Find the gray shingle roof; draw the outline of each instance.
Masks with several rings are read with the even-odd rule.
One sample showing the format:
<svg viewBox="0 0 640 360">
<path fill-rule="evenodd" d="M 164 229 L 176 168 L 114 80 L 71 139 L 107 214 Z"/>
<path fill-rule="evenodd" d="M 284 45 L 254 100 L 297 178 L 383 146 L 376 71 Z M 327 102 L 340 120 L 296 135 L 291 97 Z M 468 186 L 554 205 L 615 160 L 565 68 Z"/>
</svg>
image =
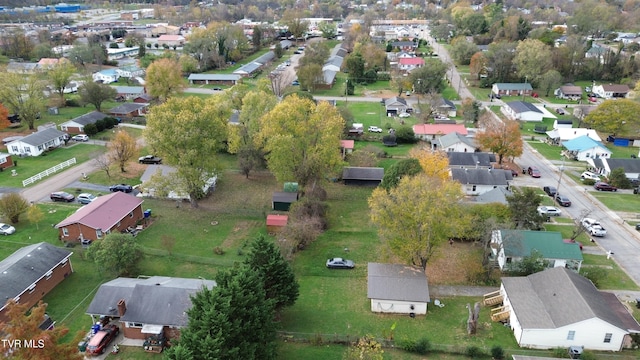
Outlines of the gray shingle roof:
<svg viewBox="0 0 640 360">
<path fill-rule="evenodd" d="M 330 57 L 325 63 L 324 65 L 327 66 L 327 65 L 331 65 L 335 66 L 339 68 L 341 67 L 343 62 L 343 58 L 339 57 Z"/>
<path fill-rule="evenodd" d="M 451 169 L 452 179 L 464 184 L 481 185 L 488 185 L 501 186 L 508 185 L 507 178 L 507 172 L 510 179 L 511 177 L 511 172 L 506 170 L 498 169 L 488 169 L 480 168 L 482 169 L 466 168 L 464 169 L 458 168 Z"/>
<path fill-rule="evenodd" d="M 501 203 L 506 205 L 508 203 L 506 197 L 514 195 L 509 191 L 502 187 L 498 187 L 491 190 L 485 193 L 479 195 L 474 198 L 475 202 L 484 204 L 493 203 Z"/>
<path fill-rule="evenodd" d="M 38 146 L 50 141 L 59 137 L 66 136 L 66 133 L 63 132 L 54 128 L 49 128 L 42 130 L 38 131 L 19 140 L 24 143 L 28 144 L 32 146 Z"/>
<path fill-rule="evenodd" d="M 399 103 L 406 106 L 407 104 L 406 100 L 402 98 L 397 97 L 393 97 L 385 100 L 385 106 L 389 106 L 395 104 L 395 103 Z"/>
<path fill-rule="evenodd" d="M 194 80 L 198 81 L 198 80 L 221 81 L 236 81 L 242 78 L 241 77 L 240 75 L 232 74 L 190 74 L 188 78 L 190 81 Z"/>
<path fill-rule="evenodd" d="M 95 123 L 99 120 L 101 120 L 108 116 L 108 115 L 105 114 L 101 112 L 96 111 L 92 111 L 92 112 L 85 114 L 70 120 L 69 122 L 73 122 L 82 125 L 86 125 Z"/>
<path fill-rule="evenodd" d="M 626 173 L 640 173 L 640 159 L 626 159 L 612 158 L 608 158 L 601 161 L 608 163 L 610 170 L 614 170 L 614 169 L 622 167 Z"/>
<path fill-rule="evenodd" d="M 566 268 L 558 267 L 533 274 L 526 277 L 506 277 L 501 279 L 512 307 L 523 329 L 555 329 L 589 319 L 598 318 L 623 330 L 640 329 L 640 325 L 620 318 L 621 313 L 617 311 L 618 306 L 624 306 L 617 301 L 619 305 L 615 305 L 608 296 L 603 294 L 595 288 L 591 281 Z"/>
<path fill-rule="evenodd" d="M 530 111 L 543 114 L 541 113 L 544 113 L 534 105 L 530 103 L 521 101 L 513 101 L 506 104 L 510 107 L 517 113 L 521 113 L 525 112 Z"/>
<path fill-rule="evenodd" d="M 381 181 L 384 176 L 384 168 L 372 167 L 343 167 L 343 174 L 341 178 L 349 180 L 376 180 Z"/>
<path fill-rule="evenodd" d="M 490 167 L 492 162 L 496 162 L 495 154 L 491 153 L 479 152 L 468 153 L 462 152 L 446 152 L 449 159 L 449 166 L 453 167 L 456 166 L 475 167 L 476 165 L 484 167 Z"/>
<path fill-rule="evenodd" d="M 112 114 L 119 115 L 125 115 L 138 110 L 145 108 L 146 106 L 145 104 L 137 103 L 124 103 L 108 111 Z"/>
<path fill-rule="evenodd" d="M 530 83 L 497 83 L 493 85 L 496 85 L 499 90 L 510 91 L 532 90 L 532 87 Z"/>
<path fill-rule="evenodd" d="M 145 91 L 144 87 L 140 86 L 114 86 L 118 94 L 129 94 L 136 95 L 140 94 L 145 93 Z"/>
<path fill-rule="evenodd" d="M 275 58 L 275 54 L 273 51 L 269 51 L 252 62 L 244 65 L 239 68 L 232 73 L 237 74 L 251 74 L 257 70 L 262 66 Z"/>
<path fill-rule="evenodd" d="M 337 74 L 337 72 L 333 70 L 330 70 L 326 69 L 328 70 L 323 70 L 323 80 L 325 84 L 333 84 Z"/>
<path fill-rule="evenodd" d="M 14 298 L 18 296 L 47 273 L 65 259 L 69 258 L 73 254 L 69 250 L 55 246 L 45 242 L 26 246 L 19 249 L 0 262 L 0 297 L 3 308 L 6 300 Z"/>
<path fill-rule="evenodd" d="M 430 300 L 427 276 L 420 267 L 398 264 L 368 263 L 368 289 L 367 294 L 368 298 L 373 299 L 395 300 L 402 301 L 430 302 Z"/>
<path fill-rule="evenodd" d="M 457 143 L 461 142 L 473 148 L 477 147 L 473 139 L 462 135 L 456 132 L 454 132 L 443 136 L 438 139 L 441 148 L 446 148 Z"/>
<path fill-rule="evenodd" d="M 163 277 L 158 276 L 145 279 L 119 278 L 101 285 L 88 308 L 87 314 L 117 316 L 117 304 L 120 299 L 125 300 L 126 311 L 121 320 L 146 324 L 183 326 L 188 325 L 186 312 L 192 305 L 190 297 L 204 287 L 211 289 L 216 286 L 215 281 L 209 280 Z"/>
<path fill-rule="evenodd" d="M 272 201 L 275 202 L 292 203 L 296 201 L 297 201 L 298 195 L 296 192 L 274 192 L 272 196 Z"/>
</svg>

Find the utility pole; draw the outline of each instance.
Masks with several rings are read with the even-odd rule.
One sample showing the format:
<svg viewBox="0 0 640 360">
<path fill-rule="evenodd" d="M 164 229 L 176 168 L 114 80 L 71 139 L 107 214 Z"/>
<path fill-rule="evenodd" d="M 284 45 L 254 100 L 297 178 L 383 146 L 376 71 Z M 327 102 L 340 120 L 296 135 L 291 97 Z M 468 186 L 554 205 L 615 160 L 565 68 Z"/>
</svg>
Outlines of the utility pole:
<svg viewBox="0 0 640 360">
<path fill-rule="evenodd" d="M 560 172 L 557 187 L 556 191 L 558 192 L 556 193 L 560 193 L 560 188 L 562 177 L 564 170 L 565 158 L 564 154 L 561 154 L 562 158 L 562 164 L 560 167 Z"/>
<path fill-rule="evenodd" d="M 349 81 L 350 80 L 346 79 L 345 96 L 345 107 L 347 103 L 348 105 L 348 96 L 347 98 L 348 92 L 348 85 Z"/>
<path fill-rule="evenodd" d="M 522 101 L 526 100 L 525 99 L 526 93 L 526 85 L 528 82 L 528 76 L 525 76 L 525 87 L 522 92 L 523 96 Z"/>
</svg>

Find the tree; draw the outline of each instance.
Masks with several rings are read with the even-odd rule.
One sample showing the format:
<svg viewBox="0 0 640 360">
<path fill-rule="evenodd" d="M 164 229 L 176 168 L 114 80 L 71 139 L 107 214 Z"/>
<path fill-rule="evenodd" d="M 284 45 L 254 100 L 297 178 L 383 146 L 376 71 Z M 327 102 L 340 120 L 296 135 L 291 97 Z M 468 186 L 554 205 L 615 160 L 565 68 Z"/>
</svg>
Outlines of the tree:
<svg viewBox="0 0 640 360">
<path fill-rule="evenodd" d="M 27 211 L 29 207 L 29 203 L 23 196 L 18 193 L 7 193 L 0 197 L 0 214 L 4 217 L 9 219 L 12 224 L 17 224 L 21 215 Z"/>
<path fill-rule="evenodd" d="M 10 123 L 8 119 L 9 113 L 8 109 L 5 107 L 0 103 L 0 130 L 4 129 L 10 126 Z"/>
<path fill-rule="evenodd" d="M 602 103 L 585 117 L 584 122 L 589 126 L 599 131 L 609 134 L 615 135 L 632 134 L 634 129 L 640 124 L 637 114 L 640 114 L 640 103 L 634 101 L 629 99 L 620 99 L 618 100 L 607 100 Z"/>
<path fill-rule="evenodd" d="M 267 360 L 276 358 L 276 330 L 273 321 L 274 314 L 273 301 L 265 300 L 265 292 L 261 277 L 256 271 L 245 266 L 241 266 L 228 270 L 219 272 L 216 277 L 217 286 L 212 289 L 204 288 L 192 297 L 192 306 L 187 312 L 189 321 L 187 326 L 181 330 L 180 338 L 167 352 L 167 357 L 172 360 L 193 359 L 263 359 Z"/>
<path fill-rule="evenodd" d="M 328 176 L 337 172 L 342 164 L 339 148 L 340 139 L 344 126 L 344 120 L 337 109 L 324 100 L 317 105 L 312 101 L 294 95 L 285 98 L 261 119 L 261 129 L 259 137 L 264 145 L 267 156 L 268 167 L 280 182 L 296 180 L 304 190 L 309 186 L 313 187 Z"/>
<path fill-rule="evenodd" d="M 450 53 L 452 57 L 458 64 L 463 65 L 469 65 L 471 60 L 472 56 L 477 53 L 479 49 L 477 45 L 471 42 L 467 41 L 466 37 L 461 36 L 454 38 L 451 42 L 451 46 Z"/>
<path fill-rule="evenodd" d="M 229 103 L 225 96 L 212 96 L 204 100 L 196 97 L 178 98 L 171 98 L 166 102 L 151 109 L 147 117 L 147 126 L 143 133 L 147 144 L 159 154 L 167 164 L 172 165 L 177 168 L 176 175 L 182 182 L 175 184 L 177 191 L 189 194 L 191 204 L 194 208 L 198 207 L 198 201 L 206 195 L 202 190 L 208 180 L 220 170 L 216 154 L 224 149 L 227 136 L 227 123 L 231 113 Z"/>
<path fill-rule="evenodd" d="M 75 67 L 71 62 L 64 58 L 61 58 L 53 67 L 48 70 L 47 75 L 48 78 L 56 92 L 59 94 L 61 100 L 60 105 L 63 106 L 65 105 L 64 96 L 64 91 L 69 84 L 72 76 L 76 71 Z"/>
<path fill-rule="evenodd" d="M 477 123 L 482 113 L 481 103 L 471 98 L 465 98 L 462 102 L 460 109 L 465 122 L 466 123 L 474 124 Z"/>
<path fill-rule="evenodd" d="M 30 205 L 27 211 L 27 219 L 28 219 L 30 223 L 35 224 L 37 229 L 39 229 L 38 223 L 44 218 L 44 214 L 41 209 L 37 206 L 33 204 Z"/>
<path fill-rule="evenodd" d="M 285 10 L 280 21 L 281 24 L 285 25 L 291 34 L 297 39 L 302 38 L 308 30 L 309 26 L 309 22 L 302 19 L 306 16 L 299 10 L 290 8 Z"/>
<path fill-rule="evenodd" d="M 619 167 L 612 170 L 608 178 L 609 183 L 614 186 L 621 189 L 628 189 L 632 187 L 632 183 L 626 175 L 624 168 Z"/>
<path fill-rule="evenodd" d="M 378 343 L 372 336 L 368 335 L 358 339 L 356 343 L 351 345 L 346 351 L 343 357 L 343 360 L 382 360 L 384 352 L 380 343 Z"/>
<path fill-rule="evenodd" d="M 495 82 L 509 82 L 512 78 L 516 44 L 511 42 L 495 42 L 490 44 L 486 55 L 487 61 L 487 67 L 492 69 L 490 76 Z"/>
<path fill-rule="evenodd" d="M 438 59 L 426 60 L 425 66 L 414 70 L 410 73 L 409 77 L 414 87 L 417 87 L 418 93 L 422 94 L 431 93 L 440 93 L 445 87 L 444 81 L 447 70 L 448 72 L 449 65 L 444 63 Z"/>
<path fill-rule="evenodd" d="M 299 62 L 301 66 L 312 64 L 316 64 L 322 66 L 325 64 L 328 59 L 330 54 L 330 50 L 325 42 L 312 42 L 305 48 L 304 55 Z"/>
<path fill-rule="evenodd" d="M 299 286 L 296 279 L 290 264 L 284 259 L 278 248 L 273 242 L 268 240 L 263 234 L 259 234 L 252 243 L 250 251 L 243 263 L 249 268 L 254 270 L 262 277 L 266 300 L 273 300 L 274 310 L 278 311 L 285 307 L 293 305 L 299 296 Z"/>
<path fill-rule="evenodd" d="M 318 25 L 318 30 L 322 33 L 322 37 L 326 39 L 332 39 L 336 37 L 337 33 L 337 29 L 335 24 L 331 22 L 323 21 Z"/>
<path fill-rule="evenodd" d="M 514 61 L 519 76 L 526 79 L 533 84 L 539 84 L 543 75 L 552 68 L 552 55 L 549 46 L 538 40 L 528 39 L 519 42 L 516 48 L 516 53 Z"/>
<path fill-rule="evenodd" d="M 419 160 L 415 158 L 410 158 L 406 159 L 402 159 L 394 163 L 385 173 L 382 181 L 380 186 L 388 191 L 393 188 L 397 186 L 401 179 L 407 176 L 411 176 L 416 175 L 422 171 Z"/>
<path fill-rule="evenodd" d="M 364 80 L 365 61 L 362 55 L 358 52 L 354 52 L 347 57 L 346 62 L 346 71 L 348 72 L 349 80 L 356 83 L 360 83 Z"/>
<path fill-rule="evenodd" d="M 449 240 L 466 222 L 462 215 L 460 202 L 463 196 L 460 184 L 454 181 L 442 181 L 441 179 L 428 177 L 425 173 L 414 176 L 407 176 L 401 179 L 397 187 L 391 188 L 389 192 L 382 188 L 376 188 L 369 199 L 370 216 L 373 223 L 377 226 L 380 237 L 394 254 L 404 261 L 419 266 L 424 270 L 435 251 Z"/>
<path fill-rule="evenodd" d="M 435 178 L 443 182 L 450 179 L 450 173 L 448 155 L 443 151 L 432 151 L 431 149 L 423 148 L 412 148 L 409 153 L 410 156 L 417 159 L 421 167 L 424 174 L 431 178 Z"/>
<path fill-rule="evenodd" d="M 251 40 L 254 51 L 258 51 L 261 47 L 262 44 L 263 30 L 260 26 L 256 26 L 253 30 L 252 38 Z"/>
<path fill-rule="evenodd" d="M 521 155 L 523 150 L 523 143 L 518 123 L 513 120 L 502 120 L 494 119 L 492 114 L 486 112 L 480 119 L 482 130 L 477 133 L 476 139 L 481 148 L 491 151 L 498 155 L 498 163 L 502 164 L 504 157 L 517 157 Z"/>
<path fill-rule="evenodd" d="M 38 75 L 35 74 L 26 76 L 21 74 L 9 73 L 0 73 L 0 102 L 14 113 L 19 115 L 20 119 L 26 123 L 31 131 L 35 129 L 35 122 L 44 108 L 45 101 L 43 92 L 44 86 Z"/>
<path fill-rule="evenodd" d="M 301 90 L 308 90 L 312 92 L 315 91 L 316 85 L 323 81 L 322 70 L 322 65 L 312 63 L 308 64 L 299 66 L 297 73 L 300 84 Z"/>
<path fill-rule="evenodd" d="M 0 322 L 0 331 L 6 339 L 22 342 L 27 340 L 32 342 L 33 346 L 12 346 L 3 342 L 2 352 L 9 359 L 32 360 L 54 360 L 58 359 L 81 360 L 85 357 L 78 351 L 76 344 L 82 339 L 83 333 L 79 332 L 70 342 L 62 340 L 69 332 L 68 328 L 57 324 L 53 329 L 43 330 L 38 327 L 44 321 L 47 305 L 41 301 L 30 310 L 28 304 L 17 303 L 13 298 L 6 303 L 5 313 L 8 319 L 4 322 Z"/>
<path fill-rule="evenodd" d="M 527 187 L 522 188 L 512 188 L 512 195 L 506 197 L 511 214 L 511 218 L 515 228 L 518 229 L 524 229 L 537 230 L 541 228 L 544 218 L 538 214 L 537 209 L 541 202 L 541 198 L 533 188 Z"/>
<path fill-rule="evenodd" d="M 108 143 L 109 156 L 111 157 L 112 161 L 119 164 L 120 170 L 122 173 L 126 172 L 125 167 L 126 163 L 133 158 L 139 149 L 135 139 L 125 131 L 118 131 L 112 141 Z"/>
<path fill-rule="evenodd" d="M 430 30 L 431 34 L 434 38 L 436 41 L 441 40 L 447 41 L 450 38 L 451 34 L 451 30 L 453 27 L 452 25 L 445 23 L 440 23 L 430 28 L 432 29 Z"/>
<path fill-rule="evenodd" d="M 182 92 L 184 86 L 181 72 L 181 68 L 175 60 L 163 58 L 155 61 L 147 68 L 145 80 L 148 93 L 152 96 L 158 98 L 162 101 L 166 101 L 171 96 Z"/>
<path fill-rule="evenodd" d="M 137 275 L 138 267 L 138 263 L 143 256 L 142 248 L 131 234 L 116 233 L 107 234 L 103 240 L 94 242 L 88 249 L 86 253 L 88 258 L 95 262 L 99 269 L 107 271 L 110 275 L 119 276 L 133 276 Z"/>
<path fill-rule="evenodd" d="M 530 255 L 522 258 L 522 260 L 512 264 L 509 268 L 508 273 L 512 276 L 527 276 L 542 271 L 548 267 L 548 261 L 544 259 L 543 255 L 536 249 L 533 249 Z"/>
<path fill-rule="evenodd" d="M 545 96 L 549 96 L 550 93 L 561 85 L 563 77 L 558 71 L 554 70 L 549 70 L 542 76 L 540 80 L 539 85 L 540 90 L 544 91 Z"/>
<path fill-rule="evenodd" d="M 101 106 L 103 102 L 110 100 L 114 100 L 117 96 L 117 92 L 115 88 L 105 84 L 96 83 L 92 81 L 86 81 L 79 87 L 79 92 L 82 103 L 87 104 L 91 104 L 95 106 L 96 111 L 101 111 Z"/>
</svg>

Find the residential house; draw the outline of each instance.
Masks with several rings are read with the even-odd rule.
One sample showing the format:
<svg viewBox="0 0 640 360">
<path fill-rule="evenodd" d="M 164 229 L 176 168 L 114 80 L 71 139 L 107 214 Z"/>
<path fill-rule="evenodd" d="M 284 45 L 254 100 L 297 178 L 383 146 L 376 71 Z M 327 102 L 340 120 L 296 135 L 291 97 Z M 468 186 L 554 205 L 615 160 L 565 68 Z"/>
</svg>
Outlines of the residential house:
<svg viewBox="0 0 640 360">
<path fill-rule="evenodd" d="M 241 75 L 233 74 L 190 74 L 188 78 L 190 84 L 207 84 L 205 85 L 214 84 L 225 85 L 232 86 L 238 83 L 242 77 Z"/>
<path fill-rule="evenodd" d="M 441 98 L 437 105 L 436 105 L 434 110 L 439 114 L 449 117 L 455 117 L 457 114 L 457 108 L 455 104 L 451 101 L 447 99 Z"/>
<path fill-rule="evenodd" d="M 611 158 L 602 157 L 598 158 L 588 158 L 587 161 L 592 168 L 597 170 L 595 171 L 608 178 L 614 169 L 621 168 L 623 169 L 627 178 L 633 180 L 640 179 L 640 160 L 636 158 Z"/>
<path fill-rule="evenodd" d="M 151 103 L 154 99 L 151 95 L 144 93 L 145 94 L 140 94 L 140 95 L 133 98 L 132 100 L 134 103 L 143 104 L 147 104 Z"/>
<path fill-rule="evenodd" d="M 287 226 L 288 220 L 288 215 L 268 214 L 266 220 L 266 226 L 268 234 L 274 234 L 279 232 Z"/>
<path fill-rule="evenodd" d="M 354 149 L 355 141 L 353 140 L 340 140 L 340 147 L 341 153 L 343 158 L 348 154 L 352 153 Z"/>
<path fill-rule="evenodd" d="M 178 35 L 180 32 L 180 27 L 176 26 L 166 25 L 156 25 L 152 30 L 152 36 L 155 37 L 159 37 L 162 35 Z"/>
<path fill-rule="evenodd" d="M 159 36 L 157 40 L 158 45 L 164 47 L 164 45 L 166 45 L 170 47 L 177 46 L 175 47 L 182 46 L 183 46 L 185 42 L 185 38 L 181 35 L 171 35 L 166 34 Z"/>
<path fill-rule="evenodd" d="M 54 128 L 46 128 L 48 129 L 41 130 L 19 139 L 10 142 L 6 144 L 7 150 L 10 154 L 22 156 L 38 156 L 48 150 L 64 145 L 67 134 Z"/>
<path fill-rule="evenodd" d="M 368 263 L 367 270 L 367 296 L 371 302 L 371 311 L 378 313 L 393 313 L 408 314 L 412 317 L 416 315 L 426 315 L 427 311 L 427 305 L 430 301 L 430 297 L 427 276 L 421 267 L 399 264 Z"/>
<path fill-rule="evenodd" d="M 85 240 L 91 240 L 93 241 L 104 238 L 105 234 L 115 233 L 119 233 L 130 228 L 135 228 L 144 217 L 142 206 L 143 200 L 135 196 L 121 192 L 115 192 L 98 197 L 54 226 L 59 232 L 59 240 L 66 242 L 81 242 Z"/>
<path fill-rule="evenodd" d="M 192 297 L 204 288 L 213 289 L 217 284 L 212 280 L 153 276 L 146 278 L 117 278 L 101 285 L 90 303 L 86 313 L 92 317 L 93 323 L 99 322 L 102 317 L 115 319 L 121 323 L 121 328 L 125 338 L 143 340 L 152 335 L 163 334 L 166 339 L 174 339 L 179 338 L 180 329 L 188 325 L 187 311 L 192 307 Z"/>
<path fill-rule="evenodd" d="M 495 95 L 518 96 L 527 95 L 531 95 L 533 90 L 530 83 L 494 83 L 492 86 L 492 93 Z"/>
<path fill-rule="evenodd" d="M 560 129 L 558 128 L 567 129 L 571 129 L 573 126 L 573 121 L 571 120 L 562 120 L 556 119 L 555 121 L 554 119 L 553 129 Z"/>
<path fill-rule="evenodd" d="M 413 126 L 413 130 L 415 135 L 418 139 L 431 142 L 433 148 L 436 149 L 437 147 L 437 140 L 441 137 L 451 133 L 456 132 L 464 136 L 468 135 L 468 132 L 464 125 L 460 124 L 417 124 Z"/>
<path fill-rule="evenodd" d="M 121 99 L 130 100 L 139 96 L 146 93 L 145 87 L 141 86 L 116 86 L 114 87 L 116 90 L 117 94 L 117 98 Z"/>
<path fill-rule="evenodd" d="M 4 153 L 0 152 L 0 171 L 7 168 L 12 167 L 14 164 L 11 154 L 7 153 Z"/>
<path fill-rule="evenodd" d="M 391 42 L 392 49 L 396 49 L 400 51 L 412 52 L 416 50 L 418 46 L 418 42 L 408 41 L 394 41 L 396 42 Z"/>
<path fill-rule="evenodd" d="M 409 73 L 415 69 L 423 67 L 425 63 L 424 59 L 419 57 L 411 57 L 409 58 L 400 58 L 398 61 L 398 69 L 401 71 Z"/>
<path fill-rule="evenodd" d="M 473 198 L 474 202 L 480 204 L 499 203 L 504 205 L 508 205 L 507 197 L 513 195 L 511 191 L 501 187 L 496 188 L 489 191 L 478 195 Z"/>
<path fill-rule="evenodd" d="M 156 184 L 153 184 L 153 176 L 164 177 L 170 177 L 178 170 L 174 167 L 166 165 L 158 165 L 152 164 L 147 166 L 144 172 L 140 177 L 141 183 L 139 196 L 146 197 L 155 197 L 182 200 L 190 200 L 190 195 L 181 191 L 175 190 L 173 188 L 161 189 L 155 189 Z M 211 175 L 203 185 L 202 190 L 204 194 L 207 194 L 215 189 L 217 179 L 217 175 Z"/>
<path fill-rule="evenodd" d="M 569 157 L 579 161 L 586 161 L 591 158 L 607 158 L 611 157 L 612 152 L 600 142 L 593 139 L 585 135 L 562 143 L 562 145 L 567 151 Z"/>
<path fill-rule="evenodd" d="M 568 85 L 564 85 L 554 91 L 554 95 L 559 98 L 563 99 L 576 101 L 582 99 L 582 89 L 580 86 Z"/>
<path fill-rule="evenodd" d="M 269 63 L 275 59 L 275 53 L 272 51 L 270 51 L 259 57 L 252 62 L 249 63 L 242 66 L 233 72 L 233 74 L 239 75 L 243 77 L 251 77 L 255 76 L 257 71 L 259 70 L 265 65 Z"/>
<path fill-rule="evenodd" d="M 56 58 L 41 58 L 37 63 L 37 68 L 40 70 L 48 70 L 52 68 L 62 60 L 63 61 L 68 61 L 67 59 L 63 58 L 60 59 Z"/>
<path fill-rule="evenodd" d="M 343 58 L 338 56 L 333 56 L 328 59 L 324 64 L 322 70 L 330 70 L 335 72 L 339 72 L 343 63 Z"/>
<path fill-rule="evenodd" d="M 290 207 L 292 203 L 298 200 L 298 192 L 274 192 L 272 196 L 272 209 L 278 211 L 289 211 Z"/>
<path fill-rule="evenodd" d="M 591 129 L 583 128 L 577 128 L 554 126 L 554 129 L 546 132 L 546 133 L 553 143 L 558 145 L 571 140 L 575 139 L 579 137 L 586 136 L 596 141 L 601 141 L 601 139 L 595 130 Z"/>
<path fill-rule="evenodd" d="M 25 74 L 32 74 L 37 72 L 38 68 L 38 64 L 34 62 L 16 62 L 12 61 L 7 64 L 6 71 L 10 73 Z"/>
<path fill-rule="evenodd" d="M 60 125 L 61 130 L 71 134 L 80 134 L 84 133 L 85 126 L 90 124 L 94 124 L 99 121 L 109 116 L 101 112 L 96 111 L 92 111 L 92 112 L 82 115 L 61 124 Z"/>
<path fill-rule="evenodd" d="M 92 78 L 94 82 L 99 82 L 105 84 L 109 84 L 113 82 L 117 82 L 119 78 L 119 76 L 116 71 L 116 69 L 106 69 L 95 73 L 93 73 Z"/>
<path fill-rule="evenodd" d="M 113 61 L 122 59 L 128 57 L 133 57 L 138 55 L 139 51 L 139 46 L 133 46 L 135 47 L 115 48 L 107 48 L 107 57 L 109 61 Z"/>
<path fill-rule="evenodd" d="M 611 84 L 607 85 L 594 85 L 592 88 L 593 93 L 594 93 L 600 97 L 606 99 L 611 99 L 626 98 L 630 91 L 629 85 Z"/>
<path fill-rule="evenodd" d="M 501 112 L 508 117 L 513 120 L 541 122 L 544 116 L 544 112 L 535 106 L 534 104 L 522 101 L 513 101 L 507 103 L 501 107 Z"/>
<path fill-rule="evenodd" d="M 337 73 L 339 73 L 336 71 L 327 69 L 322 71 L 322 82 L 319 84 L 315 84 L 316 87 L 320 89 L 328 89 L 332 88 L 335 83 Z"/>
<path fill-rule="evenodd" d="M 501 270 L 508 270 L 527 257 L 534 255 L 534 251 L 538 253 L 546 263 L 549 268 L 557 267 L 568 268 L 579 272 L 583 259 L 579 244 L 571 242 L 565 242 L 560 232 L 546 231 L 516 230 L 504 230 L 496 230 L 492 231 L 491 244 L 492 258 L 494 259 Z"/>
<path fill-rule="evenodd" d="M 343 170 L 342 179 L 345 185 L 373 186 L 378 186 L 381 182 L 384 176 L 384 168 L 374 167 L 344 167 Z"/>
<path fill-rule="evenodd" d="M 443 151 L 452 152 L 461 152 L 465 153 L 467 152 L 472 153 L 478 148 L 474 140 L 474 139 L 464 136 L 456 132 L 453 132 L 441 137 L 437 140 L 438 144 L 438 148 Z"/>
<path fill-rule="evenodd" d="M 145 69 L 143 69 L 135 65 L 128 65 L 130 66 L 125 66 L 115 69 L 116 74 L 120 77 L 132 79 L 133 78 L 139 77 L 143 77 L 145 74 Z"/>
<path fill-rule="evenodd" d="M 562 348 L 567 349 L 571 346 L 584 346 L 584 349 L 603 351 L 619 351 L 632 345 L 631 335 L 640 333 L 640 326 L 628 310 L 613 293 L 598 290 L 590 280 L 564 267 L 557 267 L 523 277 L 503 277 L 500 289 L 507 320 L 519 346 L 525 348 L 548 349 Z"/>
<path fill-rule="evenodd" d="M 394 97 L 385 99 L 384 103 L 387 116 L 393 116 L 399 114 L 408 112 L 410 108 L 412 112 L 411 106 L 407 104 L 406 100 L 402 98 L 398 97 Z"/>
<path fill-rule="evenodd" d="M 597 59 L 600 63 L 604 63 L 604 59 L 606 54 L 610 51 L 608 48 L 598 45 L 594 43 L 590 49 L 586 51 L 585 56 L 586 59 L 592 59 L 590 58 Z"/>
<path fill-rule="evenodd" d="M 493 163 L 497 162 L 495 154 L 491 153 L 481 152 L 447 152 L 446 154 L 448 158 L 450 168 L 478 168 L 489 169 L 493 167 Z"/>
<path fill-rule="evenodd" d="M 124 103 L 109 110 L 109 114 L 119 118 L 124 117 L 130 118 L 134 117 L 143 116 L 145 115 L 148 109 L 148 104 L 136 103 Z"/>
<path fill-rule="evenodd" d="M 21 304 L 26 304 L 29 308 L 33 306 L 73 272 L 70 258 L 73 253 L 65 248 L 57 247 L 45 242 L 25 246 L 20 248 L 0 262 L 0 309 L 0 323 L 7 321 L 6 308 L 8 301 L 13 299 Z"/>
<path fill-rule="evenodd" d="M 497 169 L 451 168 L 451 179 L 457 181 L 462 185 L 463 192 L 467 195 L 480 195 L 497 188 L 509 189 L 509 183 L 513 178 L 510 170 Z"/>
</svg>

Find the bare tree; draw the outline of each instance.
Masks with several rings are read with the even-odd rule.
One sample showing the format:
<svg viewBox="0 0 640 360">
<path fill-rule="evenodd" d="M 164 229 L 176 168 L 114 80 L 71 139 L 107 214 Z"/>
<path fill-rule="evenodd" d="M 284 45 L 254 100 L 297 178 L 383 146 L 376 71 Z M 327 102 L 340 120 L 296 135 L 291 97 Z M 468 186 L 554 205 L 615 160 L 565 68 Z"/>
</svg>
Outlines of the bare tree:
<svg viewBox="0 0 640 360">
<path fill-rule="evenodd" d="M 287 76 L 284 76 L 284 72 L 280 71 L 273 71 L 269 76 L 272 91 L 278 98 L 282 98 L 283 92 L 287 85 L 285 82 Z"/>
<path fill-rule="evenodd" d="M 591 210 L 587 209 L 583 209 L 581 212 L 579 217 L 574 219 L 574 226 L 572 230 L 572 234 L 570 239 L 573 241 L 582 234 L 586 232 L 586 228 L 582 225 L 582 219 L 588 217 L 591 212 Z"/>
<path fill-rule="evenodd" d="M 470 304 L 465 305 L 469 311 L 469 316 L 467 322 L 467 330 L 469 335 L 475 334 L 477 330 L 477 321 L 479 317 L 480 309 L 480 303 L 476 302 L 473 309 L 472 309 Z"/>
<path fill-rule="evenodd" d="M 110 168 L 113 162 L 112 157 L 111 157 L 106 154 L 99 154 L 101 155 L 94 156 L 94 162 L 100 170 L 104 171 L 109 179 L 111 179 L 110 170 Z"/>
</svg>

